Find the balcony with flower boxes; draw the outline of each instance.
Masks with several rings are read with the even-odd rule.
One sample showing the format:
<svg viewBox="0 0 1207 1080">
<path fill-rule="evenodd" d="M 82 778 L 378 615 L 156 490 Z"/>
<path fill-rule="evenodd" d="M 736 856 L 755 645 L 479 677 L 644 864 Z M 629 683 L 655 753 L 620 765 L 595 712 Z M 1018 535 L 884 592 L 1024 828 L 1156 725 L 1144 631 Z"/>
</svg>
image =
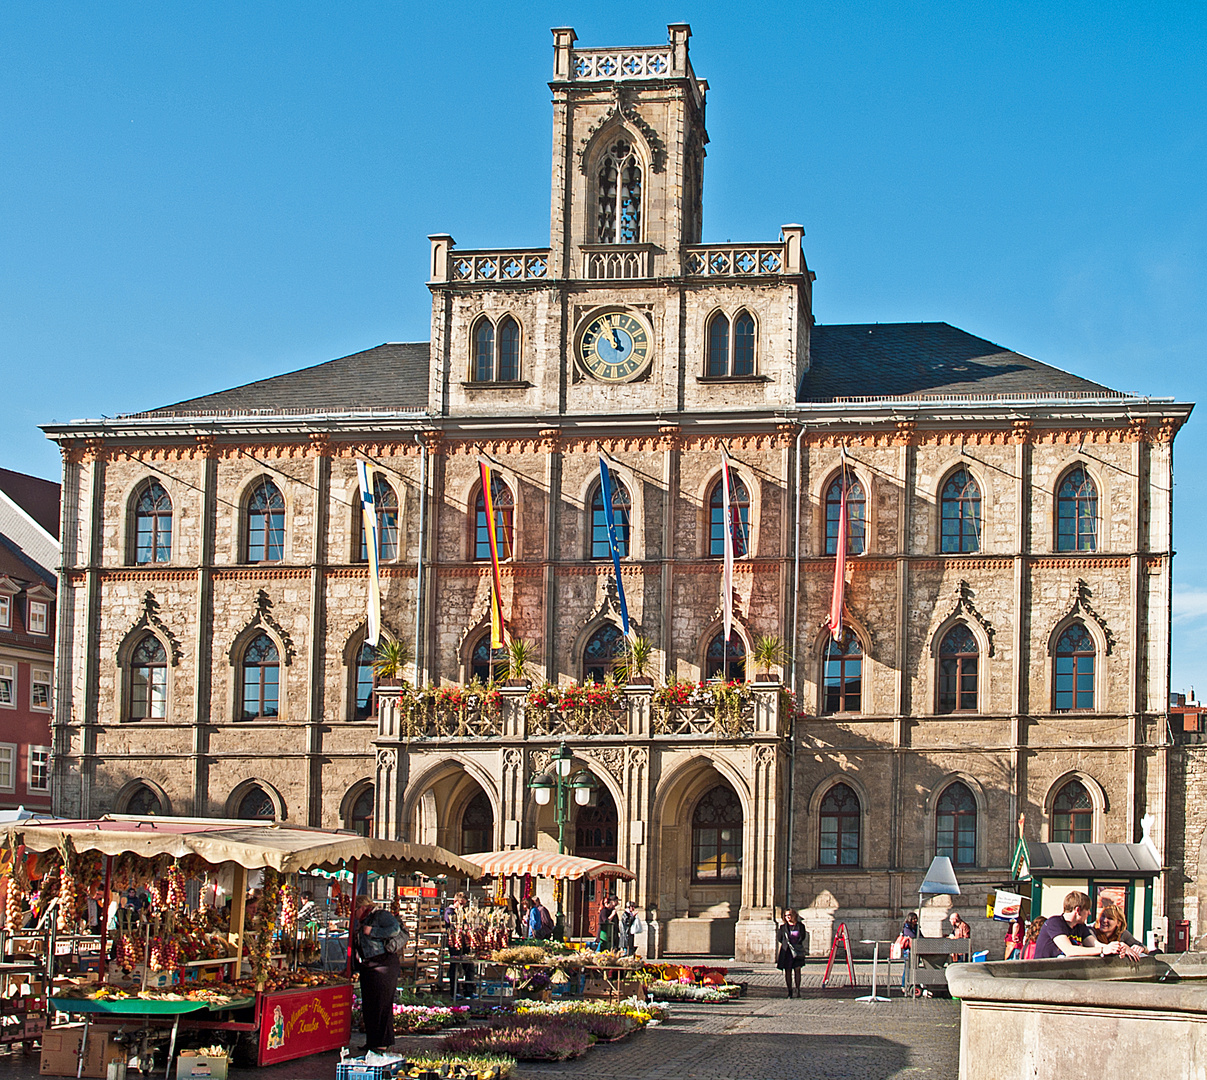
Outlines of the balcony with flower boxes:
<svg viewBox="0 0 1207 1080">
<path fill-rule="evenodd" d="M 417 688 L 404 684 L 378 687 L 378 739 L 407 742 L 445 740 L 478 742 L 482 740 L 522 741 L 612 737 L 624 739 L 738 741 L 758 736 L 785 735 L 794 706 L 778 683 L 712 682 L 675 681 L 659 686 L 637 684 L 499 685 L 488 687 L 478 684 Z"/>
</svg>

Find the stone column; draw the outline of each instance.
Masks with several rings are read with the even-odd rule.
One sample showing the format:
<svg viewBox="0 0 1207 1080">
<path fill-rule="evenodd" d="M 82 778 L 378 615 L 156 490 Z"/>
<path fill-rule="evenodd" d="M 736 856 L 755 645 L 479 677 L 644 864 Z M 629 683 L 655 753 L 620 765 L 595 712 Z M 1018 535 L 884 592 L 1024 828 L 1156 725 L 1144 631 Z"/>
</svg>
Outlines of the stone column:
<svg viewBox="0 0 1207 1080">
<path fill-rule="evenodd" d="M 752 817 L 745 824 L 743 837 L 742 904 L 735 930 L 735 958 L 747 962 L 769 962 L 774 960 L 774 891 L 778 873 L 777 813 L 785 755 L 774 744 L 764 743 L 750 748 L 750 786 Z"/>
<path fill-rule="evenodd" d="M 399 735 L 402 728 L 400 710 L 401 685 L 379 685 L 376 691 L 378 702 L 378 734 L 374 741 L 376 751 L 375 798 L 373 836 L 393 840 L 402 839 L 402 823 L 399 816 L 405 782 L 403 771 L 399 769 Z"/>
</svg>

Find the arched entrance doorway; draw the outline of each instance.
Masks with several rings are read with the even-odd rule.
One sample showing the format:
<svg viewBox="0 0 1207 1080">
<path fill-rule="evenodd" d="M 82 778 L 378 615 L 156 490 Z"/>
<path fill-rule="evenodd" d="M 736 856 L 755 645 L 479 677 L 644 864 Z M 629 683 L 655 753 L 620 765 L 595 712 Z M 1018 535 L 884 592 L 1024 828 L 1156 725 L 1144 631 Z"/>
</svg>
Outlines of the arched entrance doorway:
<svg viewBox="0 0 1207 1080">
<path fill-rule="evenodd" d="M 593 805 L 575 807 L 573 855 L 610 862 L 618 862 L 618 815 L 615 803 L 606 787 L 601 784 L 597 789 Z M 614 887 L 614 882 L 581 879 L 577 882 L 572 929 L 573 936 L 590 937 L 598 932 L 597 913 L 606 895 L 607 888 Z"/>
</svg>

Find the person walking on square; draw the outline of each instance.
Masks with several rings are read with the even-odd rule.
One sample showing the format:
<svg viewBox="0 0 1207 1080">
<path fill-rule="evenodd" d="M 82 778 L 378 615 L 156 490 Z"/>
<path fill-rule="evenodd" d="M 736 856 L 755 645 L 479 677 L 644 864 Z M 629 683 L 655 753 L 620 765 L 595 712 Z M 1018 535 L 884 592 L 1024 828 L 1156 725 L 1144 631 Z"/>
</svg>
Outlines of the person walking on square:
<svg viewBox="0 0 1207 1080">
<path fill-rule="evenodd" d="M 784 912 L 784 922 L 778 927 L 776 936 L 777 948 L 776 964 L 784 973 L 788 999 L 792 998 L 794 986 L 797 998 L 800 993 L 802 968 L 806 958 L 807 939 L 805 930 L 795 909 L 787 908 Z"/>
</svg>

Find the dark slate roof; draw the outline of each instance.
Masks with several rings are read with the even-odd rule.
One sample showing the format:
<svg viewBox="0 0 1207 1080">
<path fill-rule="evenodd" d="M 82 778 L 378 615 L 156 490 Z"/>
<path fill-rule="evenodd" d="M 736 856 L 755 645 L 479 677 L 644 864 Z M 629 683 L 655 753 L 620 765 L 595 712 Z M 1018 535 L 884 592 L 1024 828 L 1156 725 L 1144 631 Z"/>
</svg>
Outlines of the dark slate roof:
<svg viewBox="0 0 1207 1080">
<path fill-rule="evenodd" d="M 428 342 L 386 344 L 307 368 L 137 414 L 141 417 L 164 417 L 240 413 L 294 413 L 367 410 L 422 411 L 427 409 L 429 348 Z"/>
<path fill-rule="evenodd" d="M 1029 866 L 1033 876 L 1079 876 L 1091 873 L 1117 874 L 1125 877 L 1154 875 L 1160 873 L 1161 865 L 1150 847 L 1142 843 L 1028 843 L 1027 848 Z"/>
<path fill-rule="evenodd" d="M 824 403 L 840 398 L 869 397 L 924 397 L 934 395 L 1034 395 L 1070 393 L 1078 395 L 1115 394 L 1110 389 L 1009 350 L 944 323 L 880 323 L 875 324 L 815 325 L 811 335 L 811 369 L 804 374 L 796 396 L 799 403 Z"/>
<path fill-rule="evenodd" d="M 7 469 L 0 468 L 0 491 L 4 492 L 48 533 L 57 539 L 60 527 L 60 484 Z"/>
</svg>

